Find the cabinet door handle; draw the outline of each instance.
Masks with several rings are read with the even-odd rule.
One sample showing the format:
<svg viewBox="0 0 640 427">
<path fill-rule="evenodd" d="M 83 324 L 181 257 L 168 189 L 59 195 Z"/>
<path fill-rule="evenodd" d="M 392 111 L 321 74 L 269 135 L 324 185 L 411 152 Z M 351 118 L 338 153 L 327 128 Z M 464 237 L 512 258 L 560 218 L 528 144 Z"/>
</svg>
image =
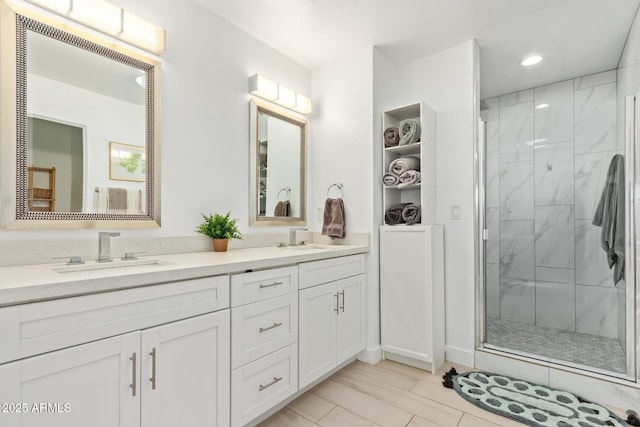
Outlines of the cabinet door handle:
<svg viewBox="0 0 640 427">
<path fill-rule="evenodd" d="M 137 353 L 136 355 L 135 351 L 129 359 L 132 363 L 132 384 L 131 382 L 130 387 L 132 390 L 132 396 L 135 397 L 137 392 Z"/>
<path fill-rule="evenodd" d="M 341 304 L 340 308 L 344 314 L 345 300 L 345 292 L 343 289 L 340 293 L 340 294 L 342 297 L 342 306 Z"/>
<path fill-rule="evenodd" d="M 277 383 L 283 379 L 282 377 L 273 377 L 273 380 L 269 383 L 266 385 L 259 384 L 259 391 L 262 391 L 272 386 Z"/>
<path fill-rule="evenodd" d="M 282 281 L 278 281 L 270 284 L 261 284 L 260 283 L 259 288 L 262 289 L 268 288 L 280 285 L 284 284 L 283 283 Z"/>
<path fill-rule="evenodd" d="M 262 333 L 275 328 L 279 327 L 283 325 L 283 323 L 279 322 L 281 323 L 272 323 L 274 324 L 265 328 L 259 328 L 259 332 Z"/>
<path fill-rule="evenodd" d="M 337 293 L 334 295 L 336 299 L 336 308 L 334 310 L 338 315 L 339 313 L 339 294 Z"/>
<path fill-rule="evenodd" d="M 151 378 L 149 379 L 151 383 L 151 389 L 154 390 L 156 389 L 156 381 L 157 383 L 156 376 L 156 360 L 157 354 L 155 346 L 149 354 L 151 356 L 152 360 L 152 368 L 151 366 L 152 371 Z"/>
</svg>

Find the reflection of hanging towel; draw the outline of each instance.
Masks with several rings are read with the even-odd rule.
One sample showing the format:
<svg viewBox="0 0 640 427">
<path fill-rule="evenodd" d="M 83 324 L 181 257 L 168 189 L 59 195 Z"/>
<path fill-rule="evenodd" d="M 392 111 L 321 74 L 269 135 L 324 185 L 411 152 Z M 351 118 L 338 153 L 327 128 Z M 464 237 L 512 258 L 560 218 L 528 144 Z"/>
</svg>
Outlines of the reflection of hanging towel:
<svg viewBox="0 0 640 427">
<path fill-rule="evenodd" d="M 343 200 L 340 198 L 333 199 L 327 198 L 325 202 L 324 215 L 324 220 L 322 228 L 322 235 L 326 235 L 332 238 L 338 238 L 343 239 L 346 235 L 345 212 Z"/>
<path fill-rule="evenodd" d="M 290 202 L 288 201 L 278 201 L 274 210 L 274 216 L 284 217 L 288 217 L 290 213 Z"/>
<path fill-rule="evenodd" d="M 127 209 L 127 190 L 124 188 L 108 188 L 108 209 L 119 210 Z"/>
<path fill-rule="evenodd" d="M 624 278 L 625 234 L 625 186 L 624 157 L 617 153 L 611 160 L 602 194 L 594 215 L 592 224 L 602 227 L 601 234 L 601 245 L 607 256 L 609 268 L 614 267 L 613 279 L 614 285 Z"/>
<path fill-rule="evenodd" d="M 142 190 L 133 190 L 121 188 L 107 187 L 97 187 L 95 190 L 96 196 L 94 200 L 94 213 L 122 214 L 144 214 L 145 210 L 145 201 L 143 195 Z"/>
</svg>

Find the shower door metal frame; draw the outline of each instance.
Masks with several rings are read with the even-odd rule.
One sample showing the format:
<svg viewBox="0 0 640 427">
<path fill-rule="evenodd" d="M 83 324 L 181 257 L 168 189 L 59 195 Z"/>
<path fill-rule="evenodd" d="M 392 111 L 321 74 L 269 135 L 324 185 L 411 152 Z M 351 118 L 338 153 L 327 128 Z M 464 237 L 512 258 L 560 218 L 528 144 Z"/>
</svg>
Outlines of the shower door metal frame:
<svg viewBox="0 0 640 427">
<path fill-rule="evenodd" d="M 485 259 L 485 246 L 487 237 L 485 205 L 486 177 L 486 122 L 478 117 L 477 131 L 478 135 L 474 142 L 474 167 L 475 171 L 474 178 L 474 207 L 476 220 L 474 224 L 475 228 L 474 239 L 475 251 L 476 255 L 475 260 L 474 273 L 476 280 L 476 323 L 476 348 L 483 348 L 486 338 L 486 322 L 485 313 L 486 307 Z"/>
<path fill-rule="evenodd" d="M 636 170 L 636 164 L 639 160 L 636 156 L 636 146 L 639 141 L 640 111 L 638 104 L 640 100 L 640 92 L 633 96 L 625 96 L 625 121 L 624 125 L 625 159 L 625 225 L 626 229 L 625 244 L 625 254 L 626 258 L 625 267 L 626 305 L 626 334 L 627 374 L 636 378 L 636 382 L 640 382 L 640 288 L 637 282 L 636 273 L 637 269 L 636 250 L 636 211 L 635 207 L 636 197 L 635 187 L 637 183 Z"/>
</svg>

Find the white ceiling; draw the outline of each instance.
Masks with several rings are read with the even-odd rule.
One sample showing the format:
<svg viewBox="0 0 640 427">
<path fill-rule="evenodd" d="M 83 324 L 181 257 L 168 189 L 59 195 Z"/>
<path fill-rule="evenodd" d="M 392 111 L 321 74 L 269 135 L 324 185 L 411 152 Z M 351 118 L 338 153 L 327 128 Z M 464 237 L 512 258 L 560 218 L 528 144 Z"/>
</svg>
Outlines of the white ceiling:
<svg viewBox="0 0 640 427">
<path fill-rule="evenodd" d="M 615 68 L 640 0 L 193 0 L 312 70 L 348 55 L 356 49 L 368 46 L 376 46 L 395 63 L 402 64 L 472 39 L 477 39 L 481 49 L 482 97 L 489 97 L 543 84 Z M 542 64 L 524 70 L 518 63 L 532 52 L 545 56 Z"/>
</svg>

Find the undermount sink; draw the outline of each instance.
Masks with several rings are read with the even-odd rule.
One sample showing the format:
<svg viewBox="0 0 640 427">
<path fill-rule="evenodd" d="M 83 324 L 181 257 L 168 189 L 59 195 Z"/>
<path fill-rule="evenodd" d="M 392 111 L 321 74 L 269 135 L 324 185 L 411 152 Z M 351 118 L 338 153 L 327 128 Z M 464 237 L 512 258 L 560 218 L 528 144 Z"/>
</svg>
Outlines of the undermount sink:
<svg viewBox="0 0 640 427">
<path fill-rule="evenodd" d="M 160 265 L 169 265 L 170 263 L 154 259 L 142 259 L 138 260 L 133 260 L 129 261 L 115 260 L 112 262 L 97 262 L 75 265 L 68 265 L 61 267 L 53 268 L 53 270 L 59 273 L 68 273 L 92 271 L 97 270 L 120 269 L 124 269 L 134 267 Z"/>
<path fill-rule="evenodd" d="M 328 245 L 312 244 L 305 244 L 303 245 L 287 246 L 283 248 L 285 249 L 298 250 L 323 250 L 331 248 L 332 247 Z"/>
</svg>

